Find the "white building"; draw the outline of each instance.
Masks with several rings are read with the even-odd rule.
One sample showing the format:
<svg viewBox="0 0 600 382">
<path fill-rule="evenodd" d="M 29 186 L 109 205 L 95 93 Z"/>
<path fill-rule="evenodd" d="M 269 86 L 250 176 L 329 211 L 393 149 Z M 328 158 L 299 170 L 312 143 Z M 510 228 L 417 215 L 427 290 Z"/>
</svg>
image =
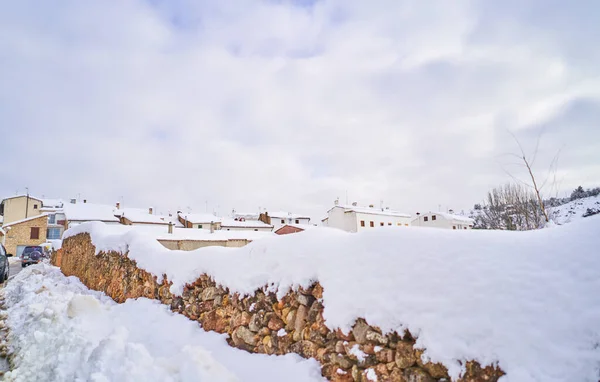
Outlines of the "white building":
<svg viewBox="0 0 600 382">
<path fill-rule="evenodd" d="M 474 220 L 465 216 L 457 215 L 451 213 L 433 212 L 428 212 L 428 213 L 419 215 L 412 221 L 412 225 L 415 226 L 429 227 L 462 230 L 472 229 L 474 224 Z"/>
<path fill-rule="evenodd" d="M 223 219 L 221 222 L 221 230 L 230 231 L 245 231 L 268 232 L 273 232 L 273 225 L 270 225 L 258 220 L 247 220 L 243 218 L 237 218 L 235 219 Z"/>
<path fill-rule="evenodd" d="M 305 215 L 292 213 L 290 212 L 276 211 L 274 212 L 267 212 L 268 216 L 270 219 L 270 223 L 273 227 L 273 231 L 275 231 L 287 224 L 302 225 L 310 225 L 310 217 Z"/>
<path fill-rule="evenodd" d="M 178 219 L 181 224 L 186 228 L 191 228 L 208 230 L 212 231 L 221 229 L 221 224 L 222 218 L 217 216 L 206 213 L 190 213 L 178 212 Z"/>
<path fill-rule="evenodd" d="M 350 206 L 344 205 L 339 205 L 337 200 L 336 205 L 328 211 L 328 216 L 322 222 L 324 226 L 341 229 L 348 232 L 357 232 L 378 227 L 390 226 L 399 227 L 405 227 L 411 225 L 411 215 L 386 208 L 376 208 L 372 206 L 366 207 L 361 207 L 354 203 Z"/>
<path fill-rule="evenodd" d="M 119 217 L 115 216 L 114 207 L 110 205 L 94 204 L 85 202 L 81 203 L 74 200 L 69 203 L 65 203 L 63 207 L 64 216 L 66 220 L 67 229 L 83 223 L 93 221 L 98 221 L 113 225 L 119 225 L 120 221 Z"/>
</svg>

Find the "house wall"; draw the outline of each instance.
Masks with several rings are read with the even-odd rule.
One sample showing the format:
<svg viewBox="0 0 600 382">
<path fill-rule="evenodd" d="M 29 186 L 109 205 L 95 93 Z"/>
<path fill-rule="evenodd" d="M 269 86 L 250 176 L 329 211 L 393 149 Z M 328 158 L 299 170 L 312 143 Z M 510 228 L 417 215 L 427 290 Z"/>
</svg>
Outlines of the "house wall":
<svg viewBox="0 0 600 382">
<path fill-rule="evenodd" d="M 162 239 L 158 242 L 168 249 L 173 250 L 177 250 L 190 251 L 202 248 L 211 246 L 232 247 L 234 248 L 246 246 L 251 240 L 243 239 L 221 240 L 166 240 Z"/>
<path fill-rule="evenodd" d="M 6 232 L 5 242 L 4 244 L 8 253 L 16 256 L 17 252 L 17 246 L 24 246 L 39 245 L 45 242 L 48 224 L 47 223 L 47 216 L 41 216 L 38 218 L 34 219 L 7 227 L 3 228 Z M 39 227 L 39 239 L 30 239 L 31 229 L 33 227 Z"/>
<path fill-rule="evenodd" d="M 339 207 L 335 207 L 329 211 L 328 216 L 328 225 L 329 227 L 341 229 L 348 232 L 357 232 L 357 228 L 356 223 L 357 221 L 355 213 L 345 213 L 343 208 Z"/>
<path fill-rule="evenodd" d="M 28 204 L 26 195 L 21 197 L 17 197 L 4 200 L 4 219 L 3 224 L 5 225 L 15 221 L 21 220 L 30 217 L 36 216 L 41 214 L 40 210 L 42 207 L 42 201 L 29 197 L 29 202 Z"/>
<path fill-rule="evenodd" d="M 413 225 L 417 226 L 449 229 L 453 229 L 455 227 L 462 230 L 467 229 L 471 229 L 470 224 L 467 222 L 451 219 L 446 218 L 446 216 L 434 213 L 428 213 L 424 214 L 413 220 Z M 428 221 L 424 221 L 424 217 L 428 217 Z M 437 216 L 435 220 L 432 219 L 433 216 Z"/>
<path fill-rule="evenodd" d="M 404 217 L 398 216 L 389 216 L 383 215 L 373 214 L 355 213 L 357 223 L 358 231 L 361 231 L 371 229 L 370 222 L 374 222 L 374 228 L 381 227 L 382 222 L 384 226 L 405 227 L 411 225 L 411 218 Z M 364 221 L 365 225 L 363 228 L 360 221 Z"/>
<path fill-rule="evenodd" d="M 270 227 L 259 227 L 253 228 L 255 227 L 248 227 L 228 226 L 220 226 L 221 230 L 230 231 L 247 231 L 268 232 L 272 232 L 273 229 Z"/>
<path fill-rule="evenodd" d="M 302 224 L 309 225 L 310 223 L 310 219 L 308 218 L 301 218 L 297 219 L 293 217 L 276 217 L 270 216 L 270 220 L 271 220 L 269 224 L 273 225 L 273 231 L 275 231 L 287 224 Z"/>
</svg>

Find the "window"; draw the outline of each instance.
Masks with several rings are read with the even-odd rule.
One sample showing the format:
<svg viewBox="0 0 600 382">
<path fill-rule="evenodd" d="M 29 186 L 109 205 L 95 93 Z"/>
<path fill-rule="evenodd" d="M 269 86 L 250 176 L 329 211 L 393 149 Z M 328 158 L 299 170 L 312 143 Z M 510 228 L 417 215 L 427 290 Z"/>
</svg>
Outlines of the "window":
<svg viewBox="0 0 600 382">
<path fill-rule="evenodd" d="M 360 226 L 363 227 L 365 227 L 365 221 L 363 220 L 360 221 Z"/>
<path fill-rule="evenodd" d="M 284 219 L 281 219 L 281 224 L 285 224 L 285 223 Z"/>
<path fill-rule="evenodd" d="M 40 228 L 38 227 L 31 227 L 30 235 L 30 239 L 35 240 L 39 239 Z"/>
<path fill-rule="evenodd" d="M 198 225 L 198 229 L 202 229 L 204 227 L 202 225 Z"/>
<path fill-rule="evenodd" d="M 435 221 L 436 219 L 436 215 L 432 215 L 432 221 Z"/>
<path fill-rule="evenodd" d="M 409 224 L 405 224 L 405 226 L 409 226 Z"/>
<path fill-rule="evenodd" d="M 34 204 L 33 207 L 33 209 L 38 209 L 38 205 L 36 204 Z"/>
<path fill-rule="evenodd" d="M 465 231 L 467 228 L 468 227 L 464 227 Z"/>
<path fill-rule="evenodd" d="M 372 221 L 370 221 L 370 227 L 374 227 L 374 222 Z"/>
<path fill-rule="evenodd" d="M 47 239 L 52 240 L 56 240 L 60 239 L 61 233 L 61 229 L 56 227 L 54 228 L 48 228 L 47 233 Z"/>
<path fill-rule="evenodd" d="M 388 226 L 391 226 L 393 224 L 390 222 L 389 221 Z"/>
<path fill-rule="evenodd" d="M 397 226 L 401 226 L 401 223 L 397 223 Z"/>
<path fill-rule="evenodd" d="M 296 219 L 295 222 L 297 224 L 299 224 L 299 219 Z"/>
<path fill-rule="evenodd" d="M 456 226 L 453 226 L 454 231 L 456 228 Z"/>
<path fill-rule="evenodd" d="M 384 222 L 380 222 L 380 226 L 384 226 Z"/>
<path fill-rule="evenodd" d="M 53 214 L 48 216 L 48 223 L 51 224 L 56 224 L 56 215 Z"/>
<path fill-rule="evenodd" d="M 254 231 L 258 231 L 258 229 L 254 229 Z"/>
<path fill-rule="evenodd" d="M 427 220 L 428 222 L 428 218 L 426 215 L 424 218 L 425 223 Z"/>
</svg>

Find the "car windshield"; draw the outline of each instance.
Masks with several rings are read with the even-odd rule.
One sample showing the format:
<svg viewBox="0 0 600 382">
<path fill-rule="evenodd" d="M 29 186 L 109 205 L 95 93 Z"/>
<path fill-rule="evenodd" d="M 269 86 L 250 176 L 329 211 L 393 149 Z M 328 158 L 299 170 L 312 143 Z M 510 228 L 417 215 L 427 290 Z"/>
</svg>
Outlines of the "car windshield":
<svg viewBox="0 0 600 382">
<path fill-rule="evenodd" d="M 23 252 L 25 254 L 30 253 L 35 251 L 42 252 L 42 248 L 40 247 L 26 247 Z"/>
</svg>

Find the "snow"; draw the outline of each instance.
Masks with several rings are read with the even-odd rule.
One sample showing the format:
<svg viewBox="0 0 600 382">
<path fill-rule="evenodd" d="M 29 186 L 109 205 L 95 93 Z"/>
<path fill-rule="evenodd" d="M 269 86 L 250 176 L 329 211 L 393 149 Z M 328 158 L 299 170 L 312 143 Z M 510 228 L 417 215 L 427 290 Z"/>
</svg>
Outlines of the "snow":
<svg viewBox="0 0 600 382">
<path fill-rule="evenodd" d="M 431 213 L 429 214 L 442 216 L 448 220 L 453 220 L 461 222 L 469 223 L 470 224 L 474 224 L 475 220 L 466 216 L 440 212 L 429 212 Z"/>
<path fill-rule="evenodd" d="M 373 381 L 374 382 L 378 381 L 377 375 L 374 369 L 370 368 L 367 370 L 366 376 L 369 381 Z"/>
<path fill-rule="evenodd" d="M 114 207 L 109 205 L 86 203 L 78 203 L 74 204 L 70 203 L 66 203 L 63 208 L 67 221 L 91 221 L 114 222 L 119 222 L 119 220 L 114 213 Z"/>
<path fill-rule="evenodd" d="M 351 355 L 355 356 L 359 362 L 363 362 L 366 359 L 367 355 L 363 352 L 360 350 L 360 346 L 357 344 L 355 344 L 349 351 L 348 353 Z"/>
<path fill-rule="evenodd" d="M 221 222 L 222 229 L 226 229 L 227 227 L 246 228 L 260 228 L 264 229 L 271 228 L 272 230 L 273 226 L 269 225 L 261 221 L 248 220 L 242 221 L 238 221 L 231 219 L 223 219 Z"/>
<path fill-rule="evenodd" d="M 287 334 L 286 330 L 282 328 L 283 329 L 281 329 L 277 332 L 277 336 L 279 337 L 283 337 L 283 336 L 287 335 Z"/>
<path fill-rule="evenodd" d="M 310 220 L 311 219 L 309 216 L 305 215 L 282 211 L 276 211 L 274 212 L 268 212 L 268 214 L 271 218 L 280 219 L 306 219 Z"/>
<path fill-rule="evenodd" d="M 283 381 L 305 382 L 322 380 L 318 363 L 313 360 L 305 360 L 296 355 L 272 356 L 253 354 L 230 347 L 225 340 L 225 336 L 202 330 L 197 323 L 172 312 L 158 302 L 142 298 L 117 304 L 101 293 L 89 290 L 74 277 L 65 277 L 57 267 L 41 264 L 25 269 L 12 279 L 4 290 L 7 306 L 10 348 L 14 355 L 15 368 L 3 376 L 6 381 L 167 381 L 207 381 L 211 382 L 256 381 L 278 382 Z"/>
<path fill-rule="evenodd" d="M 131 208 L 125 208 L 121 209 L 115 209 L 114 212 L 115 215 L 125 217 L 133 223 L 142 223 L 151 224 L 168 225 L 171 219 L 169 217 L 160 215 L 152 214 L 149 213 L 149 209 Z"/>
<path fill-rule="evenodd" d="M 161 278 L 164 273 L 173 284 L 170 290 L 179 295 L 186 283 L 193 282 L 201 273 L 207 273 L 233 293 L 250 294 L 266 285 L 280 297 L 300 286 L 306 287 L 318 279 L 323 287 L 324 318 L 328 327 L 348 331 L 359 316 L 386 332 L 409 330 L 418 338 L 415 346 L 425 349 L 424 357 L 448 366 L 451 377 L 456 379 L 464 369 L 460 361 L 475 359 L 484 365 L 497 363 L 507 374 L 503 381 L 598 381 L 600 359 L 600 257 L 597 252 L 600 245 L 600 216 L 593 216 L 570 224 L 547 229 L 523 232 L 476 230 L 454 231 L 421 229 L 412 226 L 400 231 L 389 227 L 352 234 L 328 228 L 307 231 L 301 234 L 266 237 L 241 248 L 208 247 L 189 252 L 169 251 L 156 242 L 134 232 L 111 235 L 109 226 L 99 223 L 88 223 L 67 231 L 66 236 L 89 230 L 97 250 L 115 249 L 130 250 L 129 255 L 138 265 Z"/>
<path fill-rule="evenodd" d="M 549 216 L 556 224 L 560 225 L 572 222 L 583 218 L 588 209 L 595 211 L 600 211 L 600 195 L 598 195 L 575 200 L 565 204 L 556 207 L 552 207 L 548 209 Z"/>
<path fill-rule="evenodd" d="M 346 205 L 338 205 L 332 208 L 343 208 L 347 212 L 354 212 L 358 213 L 379 215 L 383 216 L 387 216 L 404 217 L 409 218 L 412 216 L 409 214 L 389 209 L 376 208 Z M 330 209 L 328 212 L 332 210 Z"/>
<path fill-rule="evenodd" d="M 64 203 L 62 199 L 54 199 L 44 198 L 40 201 L 42 201 L 42 206 L 43 208 L 47 208 L 58 209 L 63 207 Z"/>
<path fill-rule="evenodd" d="M 222 218 L 216 216 L 208 213 L 203 214 L 183 213 L 178 213 L 179 217 L 193 224 L 206 224 L 220 222 Z"/>
</svg>

